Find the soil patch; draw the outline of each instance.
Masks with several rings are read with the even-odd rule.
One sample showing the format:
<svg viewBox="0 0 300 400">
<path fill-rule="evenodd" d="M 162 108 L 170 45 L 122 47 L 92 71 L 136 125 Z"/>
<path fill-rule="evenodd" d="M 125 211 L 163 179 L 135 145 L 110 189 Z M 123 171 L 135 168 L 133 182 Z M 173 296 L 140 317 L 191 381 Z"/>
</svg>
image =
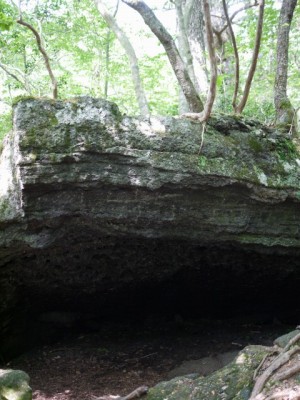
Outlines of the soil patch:
<svg viewBox="0 0 300 400">
<path fill-rule="evenodd" d="M 29 374 L 33 391 L 33 400 L 69 400 L 73 399 L 90 400 L 92 396 L 115 395 L 126 395 L 137 387 L 143 385 L 152 386 L 167 378 L 170 372 L 184 361 L 196 360 L 205 357 L 216 357 L 218 354 L 241 349 L 249 344 L 272 345 L 274 339 L 291 330 L 291 326 L 261 323 L 252 319 L 217 321 L 204 320 L 192 321 L 184 321 L 178 318 L 170 321 L 155 317 L 142 322 L 110 323 L 102 324 L 101 328 L 95 332 L 64 332 L 64 336 L 58 342 L 38 347 L 7 363 L 3 367 L 23 370 Z"/>
</svg>

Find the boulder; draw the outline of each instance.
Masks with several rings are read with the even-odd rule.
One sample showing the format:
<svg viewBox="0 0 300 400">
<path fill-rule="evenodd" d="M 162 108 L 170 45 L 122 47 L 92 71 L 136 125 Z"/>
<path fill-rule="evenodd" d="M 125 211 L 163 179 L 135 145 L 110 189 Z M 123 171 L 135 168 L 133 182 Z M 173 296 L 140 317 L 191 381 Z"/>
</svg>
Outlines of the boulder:
<svg viewBox="0 0 300 400">
<path fill-rule="evenodd" d="M 32 400 L 32 392 L 29 386 L 29 376 L 25 372 L 17 370 L 4 369 L 0 369 L 0 400 Z"/>
<path fill-rule="evenodd" d="M 180 376 L 192 374 L 197 374 L 201 376 L 206 376 L 222 368 L 231 362 L 237 355 L 238 351 L 230 351 L 228 352 L 211 355 L 200 359 L 184 361 L 177 367 L 172 370 L 167 374 L 167 378 L 170 379 Z"/>
<path fill-rule="evenodd" d="M 279 311 L 283 301 L 297 291 L 300 272 L 298 267 L 300 251 L 300 157 L 297 144 L 280 133 L 253 120 L 229 116 L 214 116 L 205 127 L 198 123 L 183 119 L 168 117 L 142 119 L 122 115 L 115 104 L 99 99 L 81 97 L 71 100 L 25 99 L 14 106 L 14 129 L 5 139 L 0 161 L 0 340 L 0 353 L 18 352 L 22 343 L 29 341 L 36 343 L 36 337 L 27 328 L 30 319 L 32 328 L 46 313 L 78 315 L 73 324 L 82 321 L 80 315 L 95 314 L 101 317 L 127 309 L 145 316 L 151 307 L 181 315 L 188 313 L 205 313 L 207 308 L 231 315 L 233 307 L 240 312 L 255 302 L 266 304 L 274 292 L 278 300 L 271 299 L 270 303 Z M 293 304 L 296 313 L 299 306 L 297 299 Z"/>
</svg>

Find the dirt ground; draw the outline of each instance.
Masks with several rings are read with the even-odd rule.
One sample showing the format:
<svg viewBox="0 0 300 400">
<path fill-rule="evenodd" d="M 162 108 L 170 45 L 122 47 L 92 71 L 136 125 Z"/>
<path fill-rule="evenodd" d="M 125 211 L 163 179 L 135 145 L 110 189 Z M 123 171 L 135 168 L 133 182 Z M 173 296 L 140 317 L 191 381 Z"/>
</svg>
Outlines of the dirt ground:
<svg viewBox="0 0 300 400">
<path fill-rule="evenodd" d="M 146 323 L 107 323 L 95 332 L 84 332 L 64 331 L 61 340 L 51 344 L 40 346 L 7 363 L 4 367 L 23 370 L 28 373 L 31 379 L 30 383 L 33 390 L 33 400 L 69 400 L 73 399 L 90 400 L 92 396 L 115 395 L 120 395 L 124 396 L 139 386 L 146 385 L 150 387 L 161 381 L 166 379 L 169 372 L 186 360 L 193 360 L 233 350 L 238 350 L 249 344 L 271 345 L 274 339 L 294 328 L 289 326 L 243 320 L 211 321 L 207 320 L 185 321 L 175 318 L 172 322 L 154 318 Z"/>
</svg>

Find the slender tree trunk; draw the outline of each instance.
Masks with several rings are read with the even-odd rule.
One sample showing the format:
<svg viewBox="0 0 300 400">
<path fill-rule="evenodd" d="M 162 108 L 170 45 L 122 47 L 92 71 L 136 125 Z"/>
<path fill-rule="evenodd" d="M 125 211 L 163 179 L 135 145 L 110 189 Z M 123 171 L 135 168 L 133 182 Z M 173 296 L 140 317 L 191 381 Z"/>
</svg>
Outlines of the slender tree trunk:
<svg viewBox="0 0 300 400">
<path fill-rule="evenodd" d="M 119 26 L 116 21 L 114 17 L 110 14 L 105 5 L 101 0 L 94 0 L 95 5 L 107 24 L 115 34 L 126 53 L 129 59 L 130 63 L 132 77 L 134 85 L 135 92 L 141 115 L 145 116 L 149 115 L 149 111 L 148 104 L 139 71 L 138 60 L 134 50 L 129 40 L 123 30 Z"/>
<path fill-rule="evenodd" d="M 206 34 L 208 51 L 209 55 L 210 69 L 211 74 L 209 90 L 203 112 L 199 113 L 188 113 L 184 114 L 185 117 L 200 121 L 201 122 L 206 122 L 209 118 L 211 114 L 214 102 L 216 95 L 217 71 L 217 64 L 215 50 L 211 17 L 210 11 L 209 0 L 203 0 L 204 17 L 205 21 Z"/>
<path fill-rule="evenodd" d="M 209 83 L 209 77 L 207 65 L 206 49 L 205 36 L 205 24 L 203 12 L 203 4 L 202 0 L 193 0 L 192 2 L 187 0 L 187 5 L 183 10 L 184 14 L 185 24 L 188 28 L 188 36 L 194 64 L 195 73 L 197 80 L 197 90 L 199 86 L 199 91 L 200 95 L 206 93 L 208 89 Z"/>
<path fill-rule="evenodd" d="M 57 82 L 55 77 L 51 68 L 50 61 L 47 53 L 45 49 L 42 44 L 42 40 L 41 37 L 37 31 L 33 26 L 26 22 L 21 18 L 16 22 L 26 27 L 30 30 L 31 30 L 35 37 L 37 42 L 38 48 L 44 59 L 45 64 L 51 80 L 52 84 L 52 89 L 53 99 L 57 99 L 58 94 L 57 89 Z"/>
<path fill-rule="evenodd" d="M 182 3 L 182 0 L 175 0 L 175 4 L 177 16 L 178 26 L 178 46 L 179 52 L 186 66 L 187 70 L 195 88 L 197 88 L 197 82 L 193 64 L 193 59 L 188 38 L 188 25 L 185 25 L 189 23 L 188 19 L 184 17 L 183 8 L 186 5 Z M 189 111 L 189 106 L 181 89 L 179 97 L 179 113 L 181 114 Z"/>
<path fill-rule="evenodd" d="M 181 50 L 181 54 L 184 61 L 190 77 L 196 88 L 197 85 L 194 68 L 193 63 L 193 55 L 192 57 L 187 31 L 188 33 L 188 25 L 185 24 L 189 22 L 184 16 L 182 6 L 182 0 L 175 0 L 175 3 L 178 21 L 179 31 L 179 41 Z"/>
<path fill-rule="evenodd" d="M 240 68 L 239 57 L 236 40 L 234 32 L 232 27 L 231 20 L 228 13 L 228 9 L 227 7 L 226 0 L 222 0 L 223 4 L 224 12 L 230 34 L 233 47 L 235 59 L 235 84 L 233 97 L 232 104 L 234 110 L 236 110 L 236 106 L 237 98 L 239 87 L 239 82 Z"/>
<path fill-rule="evenodd" d="M 239 104 L 236 106 L 235 111 L 238 114 L 242 113 L 248 99 L 249 94 L 252 82 L 256 68 L 258 57 L 261 41 L 263 26 L 264 10 L 265 4 L 265 0 L 260 0 L 259 9 L 259 15 L 257 24 L 257 28 L 255 41 L 255 45 L 253 53 L 252 60 L 247 79 L 245 85 L 242 97 Z"/>
<path fill-rule="evenodd" d="M 201 120 L 204 121 L 208 120 L 211 114 L 212 109 L 216 95 L 217 71 L 217 64 L 214 43 L 213 36 L 213 32 L 210 11 L 209 0 L 203 0 L 204 7 L 205 27 L 206 27 L 207 43 L 209 56 L 211 73 L 209 90 L 203 113 Z"/>
<path fill-rule="evenodd" d="M 106 38 L 105 57 L 105 75 L 104 92 L 104 96 L 106 100 L 108 97 L 108 92 L 109 78 L 109 74 L 108 69 L 109 71 L 110 55 L 110 47 L 111 29 L 109 28 L 107 28 Z"/>
<path fill-rule="evenodd" d="M 289 99 L 287 93 L 288 58 L 290 25 L 291 25 L 293 14 L 298 0 L 283 0 L 279 20 L 277 40 L 277 62 L 275 82 L 274 93 L 274 100 L 276 112 L 276 122 L 279 126 L 296 131 L 296 127 L 294 124 L 296 121 L 295 112 Z"/>
<path fill-rule="evenodd" d="M 110 54 L 110 42 L 112 31 L 110 27 L 107 28 L 106 38 L 105 57 L 105 75 L 104 92 L 104 96 L 106 100 L 108 97 L 109 78 L 109 74 Z M 117 2 L 116 8 L 113 14 L 114 19 L 115 18 L 118 11 L 119 5 L 119 0 Z"/>
<path fill-rule="evenodd" d="M 152 10 L 142 1 L 138 0 L 121 0 L 135 10 L 139 12 L 145 22 L 160 41 L 164 47 L 177 79 L 189 105 L 190 111 L 195 112 L 201 112 L 203 109 L 203 104 L 195 88 L 186 68 L 173 39 L 161 23 L 156 17 Z"/>
</svg>

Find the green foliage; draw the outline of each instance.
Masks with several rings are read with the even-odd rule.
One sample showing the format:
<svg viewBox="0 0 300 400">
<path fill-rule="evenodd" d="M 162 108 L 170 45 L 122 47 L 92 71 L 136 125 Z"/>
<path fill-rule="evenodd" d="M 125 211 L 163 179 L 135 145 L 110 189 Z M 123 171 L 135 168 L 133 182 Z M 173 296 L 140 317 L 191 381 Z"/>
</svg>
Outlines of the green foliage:
<svg viewBox="0 0 300 400">
<path fill-rule="evenodd" d="M 150 109 L 152 114 L 169 115 L 178 115 L 178 97 L 177 86 L 174 75 L 169 65 L 165 53 L 161 53 L 151 57 L 146 56 L 140 61 L 141 73 L 144 83 Z"/>
<path fill-rule="evenodd" d="M 122 48 L 114 35 L 108 31 L 108 27 L 96 8 L 92 0 L 53 0 L 35 1 L 23 2 L 23 18 L 34 26 L 42 34 L 43 42 L 49 56 L 58 84 L 59 98 L 66 98 L 86 94 L 98 97 L 105 97 L 107 91 L 107 99 L 118 103 L 122 112 L 130 114 L 139 113 L 128 60 Z M 1 101 L 6 104 L 12 103 L 12 98 L 19 96 L 51 96 L 51 86 L 48 74 L 32 33 L 27 29 L 15 23 L 18 16 L 18 11 L 9 0 L 0 0 L 0 63 L 7 67 L 11 74 L 6 73 L 0 69 L 0 81 Z M 276 51 L 275 46 L 279 11 L 274 0 L 266 0 L 264 30 L 257 70 L 244 115 L 254 117 L 267 124 L 273 124 L 275 116 L 273 101 L 273 93 Z M 153 51 L 143 51 L 139 58 L 139 66 L 149 105 L 152 114 L 171 115 L 178 115 L 178 83 L 161 46 L 153 56 Z M 241 91 L 244 84 L 251 60 L 256 29 L 257 15 L 257 6 L 247 10 L 234 25 L 241 61 Z M 217 80 L 218 97 L 214 106 L 217 111 L 232 113 L 232 101 L 234 77 L 234 57 L 232 47 L 229 40 L 225 44 L 226 65 L 220 65 L 220 73 Z M 290 38 L 289 95 L 292 103 L 296 108 L 299 103 L 300 84 L 299 75 L 300 55 L 298 50 L 300 46 L 300 7 L 295 12 Z M 141 41 L 147 43 L 152 34 L 145 29 L 141 29 L 132 40 L 134 47 L 139 46 Z"/>
<path fill-rule="evenodd" d="M 13 25 L 14 21 L 13 17 L 14 11 L 14 9 L 4 1 L 2 0 L 0 0 L 0 32 L 9 30 L 12 25 Z"/>
</svg>

